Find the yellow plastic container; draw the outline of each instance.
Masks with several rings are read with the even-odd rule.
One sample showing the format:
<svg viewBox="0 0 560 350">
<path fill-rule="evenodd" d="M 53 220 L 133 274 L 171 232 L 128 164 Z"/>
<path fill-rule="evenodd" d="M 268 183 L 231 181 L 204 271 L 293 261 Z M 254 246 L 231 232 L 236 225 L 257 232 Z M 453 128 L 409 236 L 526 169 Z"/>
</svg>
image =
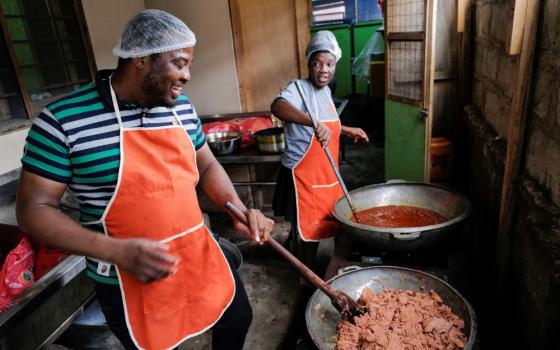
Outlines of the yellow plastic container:
<svg viewBox="0 0 560 350">
<path fill-rule="evenodd" d="M 453 146 L 450 140 L 444 137 L 437 137 L 431 139 L 431 152 L 430 159 L 431 165 L 430 178 L 430 182 L 446 184 L 451 182 L 451 176 L 453 156 Z"/>
</svg>

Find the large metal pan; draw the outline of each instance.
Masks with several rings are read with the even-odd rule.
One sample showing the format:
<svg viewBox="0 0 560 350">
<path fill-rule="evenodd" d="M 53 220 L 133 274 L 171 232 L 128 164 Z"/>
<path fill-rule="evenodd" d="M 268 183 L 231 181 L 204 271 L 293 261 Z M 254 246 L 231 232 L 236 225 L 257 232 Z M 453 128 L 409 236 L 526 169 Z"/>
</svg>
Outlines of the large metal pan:
<svg viewBox="0 0 560 350">
<path fill-rule="evenodd" d="M 476 317 L 474 311 L 468 302 L 452 287 L 442 280 L 424 272 L 405 268 L 389 266 L 376 266 L 359 269 L 341 274 L 335 277 L 327 282 L 335 289 L 344 292 L 356 300 L 360 297 L 364 288 L 369 288 L 376 293 L 381 292 L 384 288 L 403 289 L 427 293 L 432 290 L 439 294 L 446 305 L 450 307 L 454 313 L 464 320 L 465 324 L 463 331 L 467 337 L 467 342 L 464 349 L 471 350 L 476 339 L 477 328 Z M 337 325 L 340 320 L 340 314 L 335 310 L 327 296 L 317 289 L 308 302 L 305 315 L 307 328 L 312 339 L 317 347 L 321 350 L 334 350 L 336 346 L 336 335 Z"/>
<path fill-rule="evenodd" d="M 446 233 L 455 229 L 469 216 L 471 209 L 469 200 L 462 194 L 452 189 L 432 184 L 408 182 L 398 182 L 372 185 L 356 189 L 350 192 L 350 196 L 354 205 L 358 211 L 380 206 L 393 205 L 403 205 L 414 206 L 431 210 L 445 217 L 447 221 L 440 224 L 420 227 L 396 228 L 377 227 L 356 223 L 348 219 L 353 216 L 346 200 L 342 197 L 337 201 L 333 209 L 333 215 L 341 226 L 343 233 L 349 234 L 354 240 L 372 247 L 389 251 L 412 251 L 428 247 L 443 237 Z"/>
</svg>

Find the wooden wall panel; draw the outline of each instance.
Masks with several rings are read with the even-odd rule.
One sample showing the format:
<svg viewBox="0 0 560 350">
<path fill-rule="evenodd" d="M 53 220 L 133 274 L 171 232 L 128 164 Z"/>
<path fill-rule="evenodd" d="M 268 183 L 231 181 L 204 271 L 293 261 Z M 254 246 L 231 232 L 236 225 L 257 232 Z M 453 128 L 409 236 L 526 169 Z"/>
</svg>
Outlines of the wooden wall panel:
<svg viewBox="0 0 560 350">
<path fill-rule="evenodd" d="M 310 17 L 301 13 L 310 7 L 302 5 L 305 0 L 270 0 L 266 1 L 258 0 L 230 0 L 230 8 L 234 40 L 241 101 L 243 111 L 247 112 L 268 110 L 272 99 L 291 80 L 300 77 L 300 50 L 306 48 L 297 38 L 305 35 L 309 36 L 309 19 L 305 26 L 305 19 Z"/>
</svg>

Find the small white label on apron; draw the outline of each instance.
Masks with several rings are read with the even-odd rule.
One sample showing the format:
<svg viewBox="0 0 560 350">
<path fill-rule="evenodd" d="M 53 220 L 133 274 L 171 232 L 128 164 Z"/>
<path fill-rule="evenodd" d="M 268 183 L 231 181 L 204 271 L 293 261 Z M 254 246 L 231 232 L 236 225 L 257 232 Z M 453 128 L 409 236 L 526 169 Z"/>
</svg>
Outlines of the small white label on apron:
<svg viewBox="0 0 560 350">
<path fill-rule="evenodd" d="M 104 276 L 109 276 L 111 268 L 111 264 L 103 262 L 98 262 L 97 273 Z"/>
</svg>

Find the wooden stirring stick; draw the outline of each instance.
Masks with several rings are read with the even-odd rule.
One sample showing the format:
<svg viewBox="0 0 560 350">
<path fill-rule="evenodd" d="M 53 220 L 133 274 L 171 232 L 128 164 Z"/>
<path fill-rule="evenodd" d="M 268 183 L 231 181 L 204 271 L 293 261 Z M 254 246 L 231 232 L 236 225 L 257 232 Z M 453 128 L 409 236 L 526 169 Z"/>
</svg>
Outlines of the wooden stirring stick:
<svg viewBox="0 0 560 350">
<path fill-rule="evenodd" d="M 367 307 L 360 305 L 348 295 L 340 291 L 335 290 L 299 260 L 279 243 L 271 237 L 267 242 L 270 246 L 295 267 L 306 280 L 329 296 L 333 305 L 341 314 L 342 318 L 353 323 L 354 316 L 359 316 L 367 312 Z M 236 207 L 231 202 L 227 201 L 224 206 L 242 222 L 247 225 L 248 223 L 244 214 Z"/>
</svg>

